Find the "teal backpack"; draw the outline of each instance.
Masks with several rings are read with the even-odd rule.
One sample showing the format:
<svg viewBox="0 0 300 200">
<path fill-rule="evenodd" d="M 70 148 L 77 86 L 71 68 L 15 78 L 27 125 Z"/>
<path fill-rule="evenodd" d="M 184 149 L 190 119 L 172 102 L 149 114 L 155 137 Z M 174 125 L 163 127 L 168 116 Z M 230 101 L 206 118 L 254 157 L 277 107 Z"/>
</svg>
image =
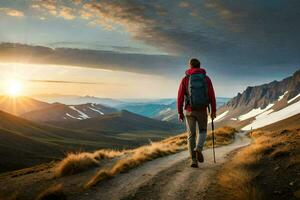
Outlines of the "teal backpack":
<svg viewBox="0 0 300 200">
<path fill-rule="evenodd" d="M 190 105 L 192 109 L 196 109 L 203 108 L 207 107 L 209 104 L 208 92 L 208 88 L 205 74 L 194 74 L 190 75 L 187 75 L 188 80 L 189 79 L 188 83 L 189 83 L 187 88 L 186 95 L 186 105 Z"/>
</svg>

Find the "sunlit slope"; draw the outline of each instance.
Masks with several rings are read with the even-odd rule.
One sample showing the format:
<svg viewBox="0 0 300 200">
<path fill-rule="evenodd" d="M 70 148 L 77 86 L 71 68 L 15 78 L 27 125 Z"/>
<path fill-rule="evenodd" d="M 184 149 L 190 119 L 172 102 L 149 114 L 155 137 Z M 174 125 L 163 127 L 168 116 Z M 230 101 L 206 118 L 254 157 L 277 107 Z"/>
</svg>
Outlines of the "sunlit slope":
<svg viewBox="0 0 300 200">
<path fill-rule="evenodd" d="M 38 109 L 44 108 L 50 105 L 50 104 L 40 101 L 27 97 L 20 96 L 18 97 L 4 96 L 0 96 L 0 110 L 16 115 L 20 115 L 24 113 L 32 111 Z"/>
<path fill-rule="evenodd" d="M 146 118 L 133 118 L 126 115 L 118 119 L 119 114 L 114 114 L 110 117 L 106 116 L 104 121 L 98 120 L 90 122 L 86 122 L 80 121 L 87 127 L 94 127 L 92 131 L 87 128 L 80 129 L 77 126 L 65 128 L 57 127 L 52 125 L 40 124 L 29 121 L 4 112 L 0 110 L 0 157 L 2 161 L 0 165 L 0 171 L 6 171 L 25 167 L 62 157 L 66 151 L 74 151 L 93 150 L 103 148 L 116 148 L 120 149 L 127 148 L 131 148 L 142 145 L 149 142 L 149 140 L 156 140 L 161 139 L 169 135 L 176 134 L 176 131 L 171 131 L 174 126 L 167 124 L 160 124 L 159 121 Z"/>
</svg>

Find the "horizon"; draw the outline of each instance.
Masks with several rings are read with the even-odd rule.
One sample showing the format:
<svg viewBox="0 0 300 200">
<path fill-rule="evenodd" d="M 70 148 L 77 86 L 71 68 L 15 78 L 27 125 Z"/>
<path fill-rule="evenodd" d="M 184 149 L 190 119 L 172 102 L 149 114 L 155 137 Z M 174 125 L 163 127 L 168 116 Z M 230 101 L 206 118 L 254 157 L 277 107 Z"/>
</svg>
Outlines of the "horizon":
<svg viewBox="0 0 300 200">
<path fill-rule="evenodd" d="M 55 93 L 57 92 L 49 93 L 32 93 L 32 94 L 24 92 L 23 90 L 25 90 L 23 87 L 24 82 L 43 83 L 54 84 L 52 85 L 61 84 L 77 84 L 82 85 L 80 84 L 96 85 L 100 83 L 82 82 L 70 82 L 66 81 L 44 80 L 35 80 L 9 79 L 5 79 L 5 81 L 1 83 L 0 84 L 0 94 L 1 96 L 24 97 L 28 97 L 35 98 L 39 96 L 70 96 L 85 97 L 106 98 L 110 99 L 127 100 L 145 100 L 166 99 L 176 99 L 176 96 L 156 97 L 130 97 L 108 96 L 103 96 L 90 94 L 60 93 Z M 298 69 L 286 77 L 284 77 L 280 79 L 274 79 L 267 82 L 257 83 L 259 84 L 253 85 L 249 85 L 245 87 L 232 96 L 218 96 L 217 94 L 219 93 L 215 93 L 217 98 L 225 98 L 230 99 L 234 97 L 239 93 L 243 93 L 248 87 L 254 87 L 259 86 L 270 83 L 274 81 L 281 81 L 285 79 L 286 78 L 290 77 L 294 74 L 300 70 Z M 22 88 L 18 89 L 23 91 L 19 91 L 20 94 L 10 94 L 9 88 L 7 88 L 7 82 L 10 81 L 15 81 L 17 80 L 21 82 L 18 84 L 22 84 Z M 11 86 L 9 87 L 13 87 L 15 86 Z"/>
</svg>

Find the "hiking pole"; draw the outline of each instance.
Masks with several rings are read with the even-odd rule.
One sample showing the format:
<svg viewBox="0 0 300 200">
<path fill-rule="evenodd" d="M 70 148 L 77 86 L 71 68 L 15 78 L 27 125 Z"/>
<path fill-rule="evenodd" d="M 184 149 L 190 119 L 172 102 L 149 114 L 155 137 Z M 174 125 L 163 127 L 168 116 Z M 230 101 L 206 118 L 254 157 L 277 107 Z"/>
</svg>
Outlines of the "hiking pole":
<svg viewBox="0 0 300 200">
<path fill-rule="evenodd" d="M 213 117 L 212 119 L 212 124 L 211 122 L 212 126 L 212 141 L 213 151 L 214 163 L 216 163 L 215 153 L 214 142 L 215 139 L 214 134 L 214 126 Z"/>
</svg>

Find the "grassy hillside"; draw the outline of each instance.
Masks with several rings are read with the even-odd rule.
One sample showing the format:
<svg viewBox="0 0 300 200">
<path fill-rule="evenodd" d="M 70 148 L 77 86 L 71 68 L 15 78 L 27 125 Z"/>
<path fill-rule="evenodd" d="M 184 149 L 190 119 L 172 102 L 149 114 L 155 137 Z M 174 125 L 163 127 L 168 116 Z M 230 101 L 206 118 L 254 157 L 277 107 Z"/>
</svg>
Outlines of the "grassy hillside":
<svg viewBox="0 0 300 200">
<path fill-rule="evenodd" d="M 273 131 L 260 130 L 252 132 L 250 135 L 254 140 L 251 145 L 234 154 L 231 160 L 225 164 L 218 174 L 216 184 L 210 187 L 209 193 L 206 195 L 207 199 L 224 199 L 239 200 L 241 199 L 250 200 L 254 199 L 259 200 L 267 199 L 278 200 L 284 199 L 295 200 L 300 198 L 299 182 L 300 162 L 300 124 L 298 120 L 298 124 L 297 129 Z M 269 126 L 268 129 L 273 130 L 281 124 L 284 124 L 284 120 L 273 127 Z"/>
<path fill-rule="evenodd" d="M 89 192 L 87 188 L 118 175 L 120 173 L 124 173 L 143 164 L 144 163 L 154 159 L 178 152 L 187 148 L 187 134 L 179 134 L 181 135 L 172 136 L 160 141 L 155 142 L 132 149 L 128 150 L 99 150 L 92 152 L 77 152 L 69 154 L 59 162 L 54 162 L 16 171 L 0 174 L 0 197 L 16 197 L 16 199 L 35 199 L 37 196 L 46 198 L 48 196 L 67 196 L 69 200 L 76 195 Z M 218 145 L 222 143 L 227 144 L 233 141 L 235 129 L 227 127 L 216 131 Z M 207 146 L 211 145 L 208 141 Z M 60 198 L 51 198 L 55 200 Z M 209 136 L 207 140 L 211 140 Z"/>
<path fill-rule="evenodd" d="M 101 148 L 119 148 L 117 149 L 131 148 L 139 146 L 149 142 L 149 140 L 159 140 L 171 135 L 176 134 L 176 131 L 172 132 L 171 129 L 164 129 L 164 126 L 158 124 L 152 127 L 147 123 L 145 124 L 141 121 L 134 121 L 134 118 L 127 121 L 123 121 L 109 122 L 114 119 L 109 118 L 104 121 L 95 122 L 96 126 L 93 126 L 93 131 L 88 131 L 85 129 L 80 130 L 76 127 L 62 128 L 44 124 L 38 124 L 12 115 L 4 112 L 0 111 L 0 154 L 2 161 L 0 164 L 0 172 L 28 167 L 37 164 L 50 161 L 54 159 L 58 159 L 65 155 L 66 152 L 73 151 L 89 151 Z M 133 128 L 125 128 L 129 124 Z M 83 123 L 88 127 L 88 123 Z"/>
</svg>

